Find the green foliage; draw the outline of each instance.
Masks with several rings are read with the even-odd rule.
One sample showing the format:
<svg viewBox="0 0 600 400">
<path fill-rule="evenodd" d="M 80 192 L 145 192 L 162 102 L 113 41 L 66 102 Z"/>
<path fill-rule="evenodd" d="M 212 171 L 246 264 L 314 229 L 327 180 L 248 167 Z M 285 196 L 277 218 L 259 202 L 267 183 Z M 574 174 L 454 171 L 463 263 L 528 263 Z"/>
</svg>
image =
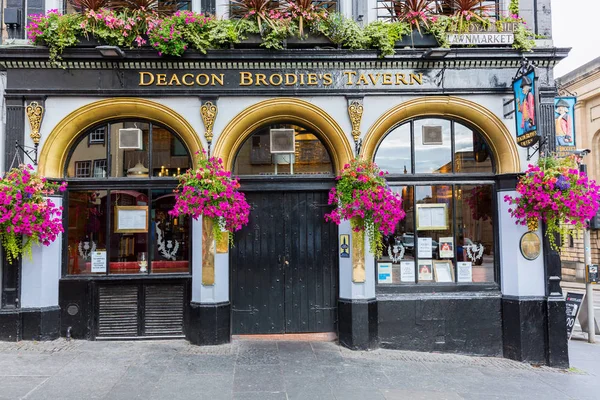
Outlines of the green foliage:
<svg viewBox="0 0 600 400">
<path fill-rule="evenodd" d="M 28 37 L 35 45 L 46 45 L 49 49 L 49 60 L 55 63 L 62 59 L 60 55 L 66 48 L 75 46 L 78 42 L 77 36 L 81 35 L 83 30 L 81 25 L 83 20 L 83 16 L 79 14 L 75 14 L 61 15 L 55 12 L 50 12 L 45 15 L 31 15 L 31 20 L 28 26 Z"/>
<path fill-rule="evenodd" d="M 511 0 L 508 8 L 511 15 L 518 15 L 519 13 L 519 0 Z"/>
<path fill-rule="evenodd" d="M 214 19 L 209 22 L 209 41 L 212 48 L 220 48 L 227 47 L 231 44 L 236 44 L 247 38 L 249 34 L 256 34 L 260 33 L 258 25 L 255 21 L 247 19 L 234 20 L 230 19 Z"/>
<path fill-rule="evenodd" d="M 299 35 L 299 30 L 298 26 L 294 21 L 287 19 L 276 19 L 270 21 L 270 23 L 264 26 L 261 34 L 263 42 L 262 42 L 261 46 L 268 49 L 279 50 L 284 49 L 284 40 L 290 37 Z"/>
<path fill-rule="evenodd" d="M 326 19 L 322 19 L 312 27 L 314 31 L 322 34 L 330 39 L 333 43 L 352 50 L 365 48 L 368 40 L 364 32 L 354 20 L 345 17 L 341 14 L 337 13 L 332 13 Z"/>
<path fill-rule="evenodd" d="M 377 49 L 381 52 L 381 56 L 393 55 L 395 52 L 394 48 L 396 42 L 400 40 L 404 35 L 411 34 L 411 29 L 409 24 L 404 22 L 390 22 L 376 21 L 367 25 L 364 29 L 364 33 L 366 37 L 366 42 L 368 47 Z"/>
<path fill-rule="evenodd" d="M 523 52 L 527 52 L 531 51 L 534 46 L 535 48 L 535 38 L 542 38 L 537 36 L 532 32 L 527 29 L 523 24 L 519 24 L 514 33 L 514 42 L 512 47 Z"/>
</svg>

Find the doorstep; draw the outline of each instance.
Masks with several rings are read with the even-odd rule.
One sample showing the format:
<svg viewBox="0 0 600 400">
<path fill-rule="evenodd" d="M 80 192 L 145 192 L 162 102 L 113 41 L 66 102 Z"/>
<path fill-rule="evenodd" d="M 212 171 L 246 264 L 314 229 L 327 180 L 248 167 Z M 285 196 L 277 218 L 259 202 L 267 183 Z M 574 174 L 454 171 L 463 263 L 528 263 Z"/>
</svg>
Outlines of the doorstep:
<svg viewBox="0 0 600 400">
<path fill-rule="evenodd" d="M 334 332 L 329 332 L 327 333 L 311 333 L 277 334 L 268 334 L 246 335 L 232 335 L 232 340 L 243 340 L 266 341 L 300 341 L 323 342 L 331 342 L 337 340 L 337 334 Z"/>
</svg>

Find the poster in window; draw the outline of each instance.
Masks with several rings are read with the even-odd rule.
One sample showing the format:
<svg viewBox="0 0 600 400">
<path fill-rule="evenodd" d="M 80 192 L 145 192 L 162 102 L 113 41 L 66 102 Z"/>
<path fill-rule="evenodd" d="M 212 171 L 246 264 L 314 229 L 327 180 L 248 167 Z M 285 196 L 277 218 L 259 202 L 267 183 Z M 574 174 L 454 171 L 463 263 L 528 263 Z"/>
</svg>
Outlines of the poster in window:
<svg viewBox="0 0 600 400">
<path fill-rule="evenodd" d="M 420 258 L 432 258 L 432 252 L 433 254 L 432 248 L 433 244 L 432 243 L 432 238 L 428 237 L 422 237 L 418 238 L 418 246 L 417 251 L 419 259 Z"/>
<path fill-rule="evenodd" d="M 392 283 L 392 263 L 388 262 L 379 262 L 378 265 L 378 283 Z"/>
<path fill-rule="evenodd" d="M 453 258 L 454 256 L 454 248 L 453 237 L 440 237 L 439 240 L 439 254 L 440 258 Z"/>
<path fill-rule="evenodd" d="M 423 259 L 418 261 L 419 281 L 433 281 L 433 261 L 430 259 Z"/>
<path fill-rule="evenodd" d="M 99 250 L 91 253 L 91 273 L 105 273 L 107 268 L 106 255 L 106 250 Z"/>
<path fill-rule="evenodd" d="M 574 117 L 574 107 L 577 101 L 576 97 L 557 97 L 554 101 L 555 134 L 556 142 L 556 151 L 560 157 L 565 157 L 572 153 L 576 148 Z"/>
<path fill-rule="evenodd" d="M 470 262 L 457 262 L 457 282 L 462 283 L 468 283 L 472 282 L 472 263 Z"/>
<path fill-rule="evenodd" d="M 114 233 L 144 233 L 148 232 L 148 206 L 115 206 L 114 213 Z"/>
<path fill-rule="evenodd" d="M 415 283 L 415 265 L 414 261 L 401 261 L 400 266 L 400 278 L 401 282 L 406 282 Z"/>
<path fill-rule="evenodd" d="M 446 283 L 450 282 L 454 282 L 453 265 L 451 261 L 447 260 L 441 261 L 435 261 L 434 265 L 435 275 L 435 282 L 442 282 Z"/>
<path fill-rule="evenodd" d="M 434 204 L 417 204 L 417 230 L 448 230 L 447 205 L 443 203 L 438 203 Z"/>
</svg>

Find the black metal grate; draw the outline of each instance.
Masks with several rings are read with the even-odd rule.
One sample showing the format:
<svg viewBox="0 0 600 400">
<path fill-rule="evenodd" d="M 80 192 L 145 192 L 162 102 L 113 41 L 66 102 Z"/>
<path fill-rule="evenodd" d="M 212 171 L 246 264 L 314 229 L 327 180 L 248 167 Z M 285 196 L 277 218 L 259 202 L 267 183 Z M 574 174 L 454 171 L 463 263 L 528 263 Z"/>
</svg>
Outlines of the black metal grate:
<svg viewBox="0 0 600 400">
<path fill-rule="evenodd" d="M 144 324 L 144 335 L 149 336 L 172 335 L 183 335 L 184 301 L 184 289 L 183 285 L 147 285 L 145 289 Z"/>
<path fill-rule="evenodd" d="M 128 285 L 112 285 L 110 286 L 100 286 L 98 290 L 98 300 L 99 304 L 98 315 L 98 337 L 125 337 L 138 336 L 138 286 Z"/>
</svg>

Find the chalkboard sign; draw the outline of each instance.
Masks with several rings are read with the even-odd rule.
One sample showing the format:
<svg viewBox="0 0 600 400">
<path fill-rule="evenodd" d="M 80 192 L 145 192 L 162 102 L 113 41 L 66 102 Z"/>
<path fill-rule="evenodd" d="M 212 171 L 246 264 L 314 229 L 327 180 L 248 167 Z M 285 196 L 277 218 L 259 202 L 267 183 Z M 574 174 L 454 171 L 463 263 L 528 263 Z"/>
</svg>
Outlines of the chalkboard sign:
<svg viewBox="0 0 600 400">
<path fill-rule="evenodd" d="M 566 298 L 566 308 L 567 328 L 568 338 L 570 339 L 573 331 L 574 325 L 582 305 L 585 294 L 581 293 L 567 293 Z"/>
</svg>

